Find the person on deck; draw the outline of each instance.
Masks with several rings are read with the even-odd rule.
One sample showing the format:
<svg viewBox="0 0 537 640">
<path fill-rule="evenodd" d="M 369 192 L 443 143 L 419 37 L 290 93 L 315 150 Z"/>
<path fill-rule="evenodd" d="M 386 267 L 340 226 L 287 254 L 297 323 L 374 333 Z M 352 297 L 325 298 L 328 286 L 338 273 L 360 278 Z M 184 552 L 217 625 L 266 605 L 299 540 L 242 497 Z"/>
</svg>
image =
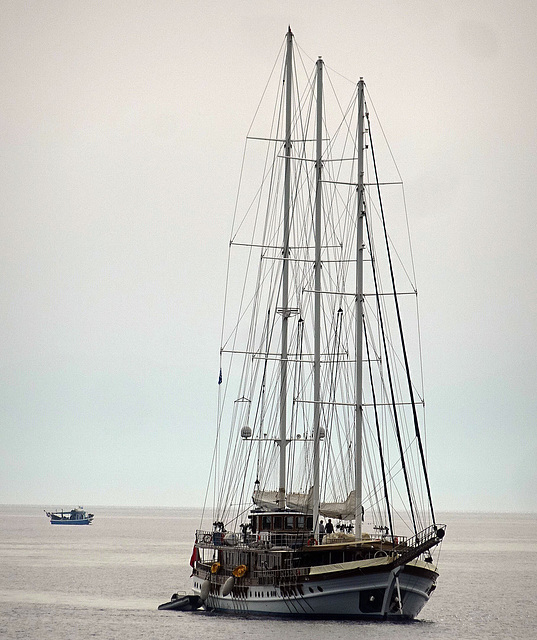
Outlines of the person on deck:
<svg viewBox="0 0 537 640">
<path fill-rule="evenodd" d="M 332 534 L 334 530 L 334 528 L 331 519 L 328 519 L 328 521 L 325 527 L 325 530 L 326 534 Z"/>
<path fill-rule="evenodd" d="M 325 529 L 324 522 L 322 521 L 320 521 L 319 528 L 319 543 L 322 544 L 322 541 L 325 533 Z"/>
</svg>

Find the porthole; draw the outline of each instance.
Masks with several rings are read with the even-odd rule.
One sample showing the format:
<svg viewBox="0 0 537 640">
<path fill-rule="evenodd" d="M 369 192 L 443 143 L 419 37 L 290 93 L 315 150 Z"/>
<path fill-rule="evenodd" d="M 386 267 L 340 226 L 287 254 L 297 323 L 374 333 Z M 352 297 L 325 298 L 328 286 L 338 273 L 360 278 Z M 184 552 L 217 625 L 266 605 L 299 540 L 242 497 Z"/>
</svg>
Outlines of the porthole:
<svg viewBox="0 0 537 640">
<path fill-rule="evenodd" d="M 323 588 L 319 586 L 317 588 L 319 592 L 323 592 Z"/>
<path fill-rule="evenodd" d="M 364 613 L 381 613 L 385 593 L 384 589 L 372 589 L 370 590 L 361 591 L 359 597 L 359 603 L 360 611 Z"/>
</svg>

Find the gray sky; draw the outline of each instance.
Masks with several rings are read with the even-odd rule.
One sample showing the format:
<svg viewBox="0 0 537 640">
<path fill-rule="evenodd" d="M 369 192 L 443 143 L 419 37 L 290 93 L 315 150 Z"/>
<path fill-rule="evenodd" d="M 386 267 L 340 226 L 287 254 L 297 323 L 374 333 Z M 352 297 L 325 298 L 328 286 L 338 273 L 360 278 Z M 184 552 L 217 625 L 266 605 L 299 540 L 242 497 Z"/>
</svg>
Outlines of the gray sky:
<svg viewBox="0 0 537 640">
<path fill-rule="evenodd" d="M 536 289 L 537 3 L 532 0 L 383 0 L 278 2 L 178 0 L 92 2 L 3 0 L 0 18 L 0 252 L 2 285 L 0 289 L 0 503 L 196 506 L 202 503 L 213 444 L 220 325 L 227 246 L 244 138 L 289 23 L 302 50 L 353 80 L 364 76 L 403 176 L 413 236 L 422 318 L 430 471 L 437 510 L 537 510 L 537 398 Z"/>
</svg>

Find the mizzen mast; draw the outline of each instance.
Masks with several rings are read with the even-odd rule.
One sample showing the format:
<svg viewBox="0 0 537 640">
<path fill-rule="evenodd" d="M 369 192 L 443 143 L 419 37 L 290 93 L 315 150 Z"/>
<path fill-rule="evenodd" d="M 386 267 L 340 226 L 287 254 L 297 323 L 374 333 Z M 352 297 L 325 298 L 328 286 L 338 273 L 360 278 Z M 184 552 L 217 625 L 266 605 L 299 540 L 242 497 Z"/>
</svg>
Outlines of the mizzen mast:
<svg viewBox="0 0 537 640">
<path fill-rule="evenodd" d="M 316 171 L 315 212 L 315 236 L 314 299 L 314 366 L 313 379 L 314 389 L 314 422 L 313 426 L 314 440 L 313 463 L 313 516 L 314 536 L 318 537 L 320 501 L 320 429 L 321 401 L 321 395 L 320 391 L 321 375 L 320 367 L 321 361 L 321 255 L 322 229 L 321 223 L 322 215 L 322 145 L 323 93 L 323 62 L 320 57 L 317 62 L 317 90 Z"/>
</svg>

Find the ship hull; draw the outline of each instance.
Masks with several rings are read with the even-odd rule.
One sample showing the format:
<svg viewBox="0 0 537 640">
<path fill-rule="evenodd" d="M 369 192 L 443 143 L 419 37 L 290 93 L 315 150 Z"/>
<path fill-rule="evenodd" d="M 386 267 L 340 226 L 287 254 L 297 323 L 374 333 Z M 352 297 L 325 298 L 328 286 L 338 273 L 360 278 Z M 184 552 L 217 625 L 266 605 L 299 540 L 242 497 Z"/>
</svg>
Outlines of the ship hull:
<svg viewBox="0 0 537 640">
<path fill-rule="evenodd" d="M 434 588 L 437 575 L 436 571 L 407 566 L 395 570 L 335 577 L 322 576 L 292 585 L 241 586 L 225 597 L 221 595 L 221 589 L 214 585 L 204 604 L 206 610 L 227 612 L 300 617 L 350 618 L 369 619 L 414 619 L 427 602 Z M 201 582 L 194 580 L 194 594 L 200 595 Z"/>
</svg>

